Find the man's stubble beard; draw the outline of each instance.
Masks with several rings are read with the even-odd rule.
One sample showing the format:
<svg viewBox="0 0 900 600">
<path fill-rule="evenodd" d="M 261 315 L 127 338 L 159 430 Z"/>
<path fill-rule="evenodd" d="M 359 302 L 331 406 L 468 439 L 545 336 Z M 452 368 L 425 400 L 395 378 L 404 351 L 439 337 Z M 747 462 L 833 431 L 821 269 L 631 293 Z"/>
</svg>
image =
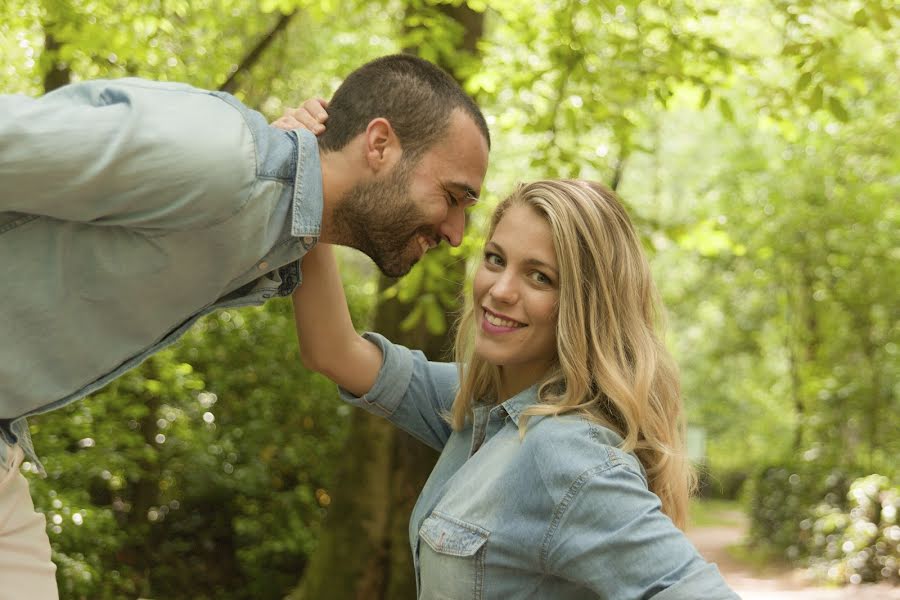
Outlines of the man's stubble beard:
<svg viewBox="0 0 900 600">
<path fill-rule="evenodd" d="M 408 273 L 419 257 L 418 253 L 410 250 L 412 238 L 420 234 L 430 239 L 437 238 L 433 228 L 425 224 L 425 218 L 409 194 L 409 182 L 413 164 L 407 159 L 397 164 L 392 173 L 383 179 L 358 184 L 349 190 L 332 215 L 332 220 L 335 236 L 346 244 L 359 250 L 371 258 L 382 273 L 390 277 L 399 277 Z"/>
</svg>

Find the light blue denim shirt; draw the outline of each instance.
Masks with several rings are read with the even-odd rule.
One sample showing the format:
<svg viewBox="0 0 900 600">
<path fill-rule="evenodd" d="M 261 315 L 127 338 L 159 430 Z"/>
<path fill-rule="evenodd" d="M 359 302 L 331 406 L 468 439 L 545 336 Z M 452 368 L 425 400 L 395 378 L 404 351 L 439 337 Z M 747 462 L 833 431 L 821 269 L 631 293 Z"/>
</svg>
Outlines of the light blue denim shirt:
<svg viewBox="0 0 900 600">
<path fill-rule="evenodd" d="M 286 132 L 270 127 L 265 118 L 227 94 L 205 91 L 182 84 L 125 79 L 72 84 L 37 99 L 21 96 L 0 96 L 0 437 L 8 443 L 20 443 L 34 461 L 24 417 L 51 410 L 89 394 L 178 339 L 199 317 L 221 308 L 260 304 L 270 297 L 289 295 L 301 280 L 299 260 L 315 243 L 321 227 L 322 179 L 316 138 L 306 131 Z"/>
<path fill-rule="evenodd" d="M 723 581 L 715 565 L 705 562 L 680 530 L 662 513 L 659 498 L 649 491 L 643 469 L 636 457 L 617 448 L 622 440 L 612 431 L 578 416 L 530 417 L 524 439 L 520 438 L 521 412 L 538 401 L 535 386 L 498 405 L 476 405 L 472 426 L 454 433 L 442 415 L 449 412 L 458 387 L 458 372 L 455 364 L 430 362 L 421 353 L 393 344 L 378 334 L 365 334 L 384 351 L 383 365 L 371 391 L 359 399 L 341 389 L 342 398 L 396 424 L 441 454 L 412 511 L 409 532 L 420 598 L 464 600 L 567 599 L 602 598 L 610 600 L 714 600 L 739 598 Z"/>
</svg>

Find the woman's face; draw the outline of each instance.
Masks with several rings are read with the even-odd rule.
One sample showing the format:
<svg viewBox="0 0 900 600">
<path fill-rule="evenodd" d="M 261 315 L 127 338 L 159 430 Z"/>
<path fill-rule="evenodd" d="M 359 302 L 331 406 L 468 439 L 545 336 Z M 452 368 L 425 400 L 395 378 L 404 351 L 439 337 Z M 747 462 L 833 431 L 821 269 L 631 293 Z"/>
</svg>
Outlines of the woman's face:
<svg viewBox="0 0 900 600">
<path fill-rule="evenodd" d="M 485 247 L 483 260 L 476 273 L 473 286 L 476 325 L 475 354 L 490 364 L 500 367 L 502 392 L 506 398 L 534 384 L 557 359 L 556 335 L 557 309 L 559 297 L 559 271 L 549 223 L 534 209 L 525 205 L 515 205 L 507 209 Z"/>
</svg>

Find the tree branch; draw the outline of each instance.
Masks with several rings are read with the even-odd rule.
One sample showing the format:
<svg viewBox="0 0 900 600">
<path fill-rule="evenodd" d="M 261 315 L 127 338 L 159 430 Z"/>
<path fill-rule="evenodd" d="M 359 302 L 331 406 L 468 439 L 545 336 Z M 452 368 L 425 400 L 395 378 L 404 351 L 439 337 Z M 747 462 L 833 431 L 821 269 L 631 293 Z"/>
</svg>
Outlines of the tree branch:
<svg viewBox="0 0 900 600">
<path fill-rule="evenodd" d="M 218 89 L 225 92 L 232 93 L 238 88 L 237 80 L 240 75 L 248 71 L 256 64 L 263 53 L 274 40 L 281 31 L 284 30 L 290 21 L 298 11 L 294 9 L 291 13 L 283 14 L 275 25 L 257 44 L 245 57 L 224 83 L 220 85 Z"/>
</svg>

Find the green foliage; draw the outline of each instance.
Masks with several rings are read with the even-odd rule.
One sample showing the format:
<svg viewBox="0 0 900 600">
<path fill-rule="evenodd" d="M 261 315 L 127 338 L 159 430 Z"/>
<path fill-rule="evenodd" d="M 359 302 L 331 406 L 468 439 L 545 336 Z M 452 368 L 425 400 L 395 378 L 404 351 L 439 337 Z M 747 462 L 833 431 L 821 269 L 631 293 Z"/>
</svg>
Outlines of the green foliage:
<svg viewBox="0 0 900 600">
<path fill-rule="evenodd" d="M 644 239 L 670 318 L 670 345 L 682 367 L 684 397 L 692 424 L 706 428 L 711 481 L 732 490 L 760 465 L 785 465 L 751 478 L 754 535 L 797 557 L 821 553 L 825 573 L 868 578 L 875 557 L 895 532 L 865 509 L 842 504 L 852 476 L 878 472 L 896 481 L 900 329 L 895 281 L 900 280 L 898 106 L 897 8 L 883 0 L 739 2 L 715 9 L 690 1 L 643 2 L 383 0 L 160 1 L 10 0 L 0 4 L 0 91 L 38 94 L 60 78 L 143 76 L 216 88 L 231 79 L 235 95 L 273 118 L 305 97 L 328 95 L 350 69 L 375 56 L 413 47 L 451 67 L 484 109 L 494 137 L 490 173 L 469 234 L 460 249 L 432 253 L 379 300 L 368 261 L 342 255 L 348 294 L 359 325 L 381 299 L 397 298 L 409 306 L 403 325 L 446 333 L 465 261 L 478 260 L 483 226 L 492 205 L 520 180 L 563 176 L 599 179 L 617 186 Z M 333 464 L 346 431 L 346 415 L 329 384 L 298 368 L 289 304 L 282 303 L 207 317 L 182 341 L 85 401 L 33 420 L 34 437 L 50 477 L 31 479 L 37 505 L 47 513 L 64 598 L 276 598 L 294 586 L 316 545 L 317 529 L 331 499 Z M 485 27 L 475 53 L 459 51 L 467 32 L 452 15 L 462 4 L 485 14 Z M 883 505 L 892 506 L 883 484 L 871 482 Z M 824 498 L 832 508 L 811 512 Z"/>
<path fill-rule="evenodd" d="M 821 502 L 838 505 L 846 496 L 853 476 L 828 465 L 811 461 L 796 461 L 762 468 L 751 481 L 747 493 L 749 500 L 749 514 L 751 521 L 749 537 L 752 544 L 763 547 L 794 561 L 808 558 L 811 547 L 813 509 Z"/>
<path fill-rule="evenodd" d="M 900 508 L 900 486 L 891 483 L 887 477 L 880 475 L 872 475 L 855 480 L 851 485 L 847 495 L 848 505 L 823 503 L 814 510 L 813 536 L 811 542 L 812 565 L 822 579 L 834 584 L 856 584 L 867 582 L 888 581 L 896 585 L 900 580 L 900 527 L 897 519 Z"/>
<path fill-rule="evenodd" d="M 756 548 L 784 557 L 797 564 L 810 565 L 822 580 L 835 584 L 857 584 L 865 582 L 890 581 L 896 583 L 900 577 L 900 528 L 897 523 L 897 512 L 900 507 L 900 488 L 883 475 L 874 475 L 853 479 L 854 475 L 811 462 L 767 467 L 753 479 L 749 493 L 751 525 L 750 540 Z"/>
<path fill-rule="evenodd" d="M 315 545 L 315 532 L 327 507 L 331 475 L 329 460 L 342 445 L 348 409 L 336 401 L 333 384 L 300 368 L 289 302 L 277 301 L 260 310 L 225 311 L 204 319 L 180 344 L 156 355 L 89 399 L 33 420 L 32 429 L 48 473 L 48 479 L 31 479 L 35 502 L 47 513 L 52 543 L 60 565 L 60 584 L 65 597 L 120 598 L 125 596 L 215 598 L 277 598 L 289 589 Z M 203 572 L 202 588 L 198 588 L 197 572 Z"/>
</svg>

